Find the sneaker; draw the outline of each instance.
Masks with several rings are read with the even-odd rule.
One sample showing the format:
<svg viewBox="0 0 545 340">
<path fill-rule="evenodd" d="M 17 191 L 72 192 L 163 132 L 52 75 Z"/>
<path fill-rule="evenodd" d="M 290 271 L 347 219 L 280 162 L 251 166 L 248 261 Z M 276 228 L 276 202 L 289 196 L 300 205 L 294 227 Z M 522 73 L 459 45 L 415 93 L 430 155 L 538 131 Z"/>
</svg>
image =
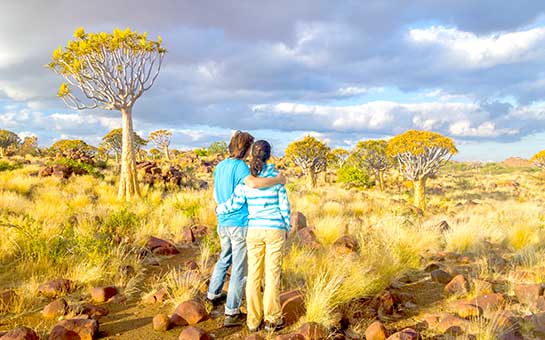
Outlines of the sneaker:
<svg viewBox="0 0 545 340">
<path fill-rule="evenodd" d="M 285 320 L 281 319 L 276 322 L 273 323 L 266 321 L 265 322 L 264 330 L 267 332 L 273 332 L 281 330 L 286 327 L 285 326 L 284 321 Z"/>
<path fill-rule="evenodd" d="M 254 328 L 248 328 L 249 333 L 252 334 L 250 333 L 255 333 L 262 329 L 263 327 L 263 321 L 258 327 Z"/>
<path fill-rule="evenodd" d="M 233 315 L 226 315 L 224 321 L 224 327 L 236 327 L 241 326 L 245 323 L 246 317 L 244 314 L 240 313 L 239 314 Z"/>
</svg>

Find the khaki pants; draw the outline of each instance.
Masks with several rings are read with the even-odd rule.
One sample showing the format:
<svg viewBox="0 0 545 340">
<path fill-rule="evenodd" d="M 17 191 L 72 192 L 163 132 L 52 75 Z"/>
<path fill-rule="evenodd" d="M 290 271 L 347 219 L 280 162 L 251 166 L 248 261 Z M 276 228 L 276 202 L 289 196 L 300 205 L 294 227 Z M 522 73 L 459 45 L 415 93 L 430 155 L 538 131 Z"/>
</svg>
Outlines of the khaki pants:
<svg viewBox="0 0 545 340">
<path fill-rule="evenodd" d="M 284 230 L 272 229 L 249 228 L 247 234 L 246 240 L 248 253 L 248 271 L 246 287 L 247 311 L 247 324 L 250 329 L 258 328 L 263 320 L 274 323 L 279 321 L 282 317 L 282 313 L 279 296 L 283 250 L 286 232 Z M 261 288 L 263 285 L 263 278 L 265 279 L 264 286 L 264 295 L 261 294 Z"/>
</svg>

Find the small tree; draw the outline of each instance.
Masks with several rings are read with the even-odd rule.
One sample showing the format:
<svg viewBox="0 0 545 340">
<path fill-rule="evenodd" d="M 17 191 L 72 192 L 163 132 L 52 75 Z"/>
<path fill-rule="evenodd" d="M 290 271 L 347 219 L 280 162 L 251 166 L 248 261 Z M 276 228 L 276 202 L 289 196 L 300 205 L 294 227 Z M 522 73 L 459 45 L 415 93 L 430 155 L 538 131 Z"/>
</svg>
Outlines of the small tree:
<svg viewBox="0 0 545 340">
<path fill-rule="evenodd" d="M 35 156 L 39 154 L 38 142 L 38 138 L 35 136 L 27 136 L 29 137 L 25 137 L 19 149 L 19 154 L 23 156 L 27 155 L 28 154 Z"/>
<path fill-rule="evenodd" d="M 545 169 L 545 150 L 542 150 L 535 154 L 531 159 L 531 160 L 535 165 L 541 169 Z"/>
<path fill-rule="evenodd" d="M 227 155 L 228 153 L 228 144 L 224 141 L 218 141 L 211 143 L 207 150 L 207 155 Z"/>
<path fill-rule="evenodd" d="M 414 194 L 415 206 L 424 210 L 426 206 L 425 195 L 425 186 L 427 178 L 433 175 L 444 165 L 448 162 L 452 156 L 458 152 L 452 139 L 433 132 L 425 131 L 410 130 L 393 138 L 389 141 L 386 150 L 387 154 L 397 160 L 399 167 L 400 173 L 409 180 L 413 181 L 414 185 Z"/>
<path fill-rule="evenodd" d="M 12 149 L 17 148 L 21 141 L 18 135 L 8 130 L 0 130 L 0 158 L 4 158 L 7 150 L 14 148 Z"/>
<path fill-rule="evenodd" d="M 387 155 L 386 150 L 388 143 L 386 140 L 369 140 L 358 142 L 351 154 L 350 158 L 350 162 L 359 167 L 367 169 L 369 172 L 374 174 L 375 178 L 375 183 L 383 192 L 384 188 L 384 173 L 392 166 L 392 158 Z"/>
<path fill-rule="evenodd" d="M 169 146 L 171 141 L 172 133 L 171 131 L 166 130 L 162 129 L 164 130 L 159 130 L 151 132 L 149 135 L 148 140 L 155 144 L 158 148 L 164 152 L 166 159 L 170 161 Z"/>
<path fill-rule="evenodd" d="M 129 199 L 136 195 L 140 195 L 137 176 L 133 129 L 132 112 L 134 104 L 143 93 L 152 87 L 159 73 L 166 50 L 162 46 L 162 41 L 160 37 L 155 41 L 148 40 L 146 33 L 142 34 L 132 31 L 128 28 L 124 31 L 116 29 L 111 33 L 86 33 L 82 28 L 78 28 L 74 34 L 75 40 L 69 42 L 64 49 L 60 47 L 53 52 L 53 61 L 47 66 L 52 70 L 65 78 L 68 83 L 61 84 L 58 94 L 69 107 L 80 110 L 97 108 L 120 111 L 122 118 L 122 139 L 121 170 L 118 194 L 120 198 Z M 69 85 L 80 90 L 79 97 L 73 92 Z M 87 98 L 85 103 L 81 98 Z"/>
<path fill-rule="evenodd" d="M 338 169 L 344 165 L 344 164 L 347 160 L 350 154 L 347 150 L 340 148 L 338 148 L 331 151 L 328 156 L 328 162 L 334 169 Z"/>
<path fill-rule="evenodd" d="M 326 170 L 328 157 L 330 149 L 326 144 L 314 137 L 310 136 L 305 136 L 302 140 L 293 142 L 288 146 L 285 152 L 285 157 L 299 167 L 307 177 L 309 188 L 315 188 L 317 175 L 318 174 Z"/>
<path fill-rule="evenodd" d="M 88 144 L 82 140 L 73 140 L 63 139 L 65 140 L 60 140 L 54 143 L 50 148 L 51 151 L 58 153 L 66 154 L 78 152 L 82 152 L 88 154 L 92 154 L 96 152 L 96 148 Z"/>
<path fill-rule="evenodd" d="M 113 154 L 115 159 L 116 165 L 119 166 L 119 162 L 122 151 L 122 128 L 118 128 L 112 130 L 102 138 L 102 142 L 98 147 L 104 150 L 109 154 Z M 133 139 L 136 153 L 143 147 L 147 145 L 147 141 L 141 137 L 135 132 L 133 132 Z"/>
</svg>

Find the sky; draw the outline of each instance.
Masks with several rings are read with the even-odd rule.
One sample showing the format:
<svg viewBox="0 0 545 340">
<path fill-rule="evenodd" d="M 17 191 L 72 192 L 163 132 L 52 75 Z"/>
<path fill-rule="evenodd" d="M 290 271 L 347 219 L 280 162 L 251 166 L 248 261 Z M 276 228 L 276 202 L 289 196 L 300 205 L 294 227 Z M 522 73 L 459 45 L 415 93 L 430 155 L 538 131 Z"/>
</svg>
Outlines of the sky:
<svg viewBox="0 0 545 340">
<path fill-rule="evenodd" d="M 431 130 L 453 138 L 460 152 L 455 159 L 462 160 L 499 161 L 511 156 L 529 157 L 545 147 L 545 1 L 463 0 L 343 0 L 339 1 L 301 0 L 249 1 L 99 0 L 95 1 L 63 0 L 0 0 L 0 129 L 12 130 L 22 136 L 37 135 L 41 146 L 47 146 L 59 139 L 83 139 L 95 146 L 110 129 L 121 127 L 120 112 L 97 110 L 77 111 L 67 108 L 56 94 L 62 78 L 44 67 L 50 60 L 52 51 L 70 40 L 75 29 L 81 26 L 88 32 L 111 31 L 115 28 L 130 27 L 151 37 L 161 36 L 168 51 L 156 84 L 140 98 L 133 108 L 135 129 L 145 138 L 153 130 L 168 129 L 173 132 L 172 147 L 184 149 L 206 146 L 215 141 L 228 140 L 233 130 L 248 130 L 257 138 L 269 140 L 278 155 L 291 142 L 308 134 L 321 138 L 332 147 L 352 148 L 358 140 L 391 137 L 409 129 Z"/>
</svg>

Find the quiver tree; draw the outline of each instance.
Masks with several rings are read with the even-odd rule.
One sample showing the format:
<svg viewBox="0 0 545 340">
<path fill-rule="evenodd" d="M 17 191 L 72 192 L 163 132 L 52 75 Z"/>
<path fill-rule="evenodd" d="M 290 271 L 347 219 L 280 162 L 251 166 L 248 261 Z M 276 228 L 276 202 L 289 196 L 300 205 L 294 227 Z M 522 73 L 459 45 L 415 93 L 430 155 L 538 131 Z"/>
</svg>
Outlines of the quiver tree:
<svg viewBox="0 0 545 340">
<path fill-rule="evenodd" d="M 545 169 L 545 150 L 542 150 L 535 154 L 531 159 L 531 160 L 535 165 L 541 169 Z"/>
<path fill-rule="evenodd" d="M 10 149 L 14 149 L 18 147 L 21 141 L 18 135 L 8 130 L 0 130 L 0 158 L 1 158 L 5 157 L 6 153 L 6 151 Z"/>
<path fill-rule="evenodd" d="M 347 160 L 350 154 L 347 150 L 340 148 L 339 148 L 332 150 L 328 155 L 328 164 L 332 166 L 333 168 L 337 169 L 343 166 Z"/>
<path fill-rule="evenodd" d="M 382 192 L 384 189 L 384 174 L 392 165 L 392 158 L 387 155 L 386 150 L 388 143 L 386 140 L 368 140 L 358 142 L 351 154 L 349 159 L 355 166 L 366 169 L 375 176 L 375 183 L 380 189 Z"/>
<path fill-rule="evenodd" d="M 112 130 L 102 138 L 101 145 L 100 143 L 99 148 L 104 150 L 108 154 L 113 154 L 116 164 L 119 168 L 122 149 L 122 128 Z M 133 141 L 135 149 L 135 152 L 139 152 L 140 149 L 147 144 L 147 141 L 141 137 L 135 132 L 133 132 Z"/>
<path fill-rule="evenodd" d="M 20 155 L 24 156 L 29 154 L 35 156 L 39 154 L 38 139 L 36 136 L 27 136 L 29 137 L 25 137 L 20 147 L 19 152 Z"/>
<path fill-rule="evenodd" d="M 427 131 L 410 130 L 395 137 L 388 142 L 386 150 L 387 154 L 398 162 L 400 173 L 409 180 L 414 182 L 414 205 L 424 210 L 426 205 L 425 196 L 425 186 L 427 178 L 433 175 L 444 165 L 448 162 L 452 156 L 457 153 L 453 140 L 440 134 Z"/>
<path fill-rule="evenodd" d="M 90 155 L 94 154 L 96 152 L 96 148 L 88 144 L 82 140 L 73 140 L 63 139 L 65 140 L 60 140 L 54 143 L 50 148 L 52 152 L 61 154 L 65 156 L 75 153 L 81 153 L 85 154 Z"/>
<path fill-rule="evenodd" d="M 224 141 L 215 141 L 217 142 L 212 142 L 209 146 L 207 150 L 207 155 L 211 156 L 218 155 L 224 156 L 228 154 L 229 153 L 228 148 L 228 144 Z"/>
<path fill-rule="evenodd" d="M 326 144 L 314 137 L 310 136 L 305 136 L 302 140 L 293 142 L 288 146 L 285 152 L 286 158 L 300 168 L 307 177 L 309 189 L 315 188 L 316 184 L 317 174 L 318 174 L 326 170 L 327 166 L 328 157 L 330 149 Z"/>
<path fill-rule="evenodd" d="M 161 129 L 163 130 L 159 130 L 151 132 L 148 137 L 148 140 L 155 144 L 157 148 L 163 151 L 165 155 L 166 159 L 170 161 L 169 146 L 171 141 L 172 133 L 172 132 L 167 130 Z"/>
<path fill-rule="evenodd" d="M 140 34 L 129 29 L 123 30 L 116 29 L 111 33 L 85 33 L 83 28 L 78 28 L 74 34 L 75 39 L 69 42 L 64 49 L 60 47 L 52 53 L 52 62 L 47 66 L 58 74 L 64 77 L 67 83 L 61 84 L 58 94 L 68 107 L 80 110 L 99 108 L 109 110 L 117 110 L 121 112 L 122 120 L 122 139 L 121 170 L 118 196 L 127 199 L 140 194 L 137 178 L 132 115 L 132 110 L 135 103 L 141 95 L 152 87 L 159 73 L 166 50 L 162 46 L 162 41 L 160 37 L 155 41 L 148 40 L 146 33 Z M 78 93 L 73 92 L 76 88 Z"/>
</svg>

